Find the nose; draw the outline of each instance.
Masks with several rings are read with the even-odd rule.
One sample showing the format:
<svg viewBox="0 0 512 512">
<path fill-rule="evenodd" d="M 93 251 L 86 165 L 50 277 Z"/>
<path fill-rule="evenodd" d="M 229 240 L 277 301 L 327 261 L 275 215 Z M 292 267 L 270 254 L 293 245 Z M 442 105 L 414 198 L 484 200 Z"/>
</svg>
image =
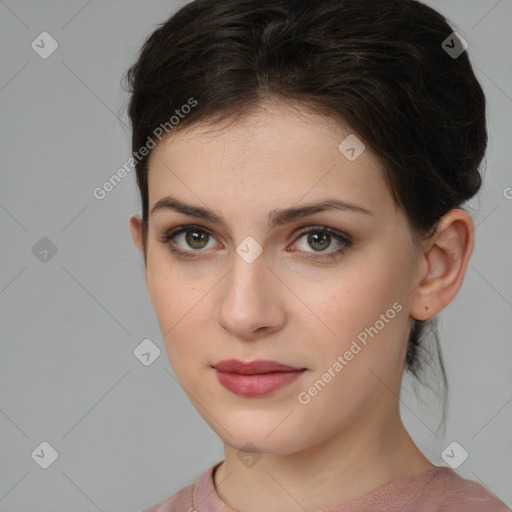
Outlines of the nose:
<svg viewBox="0 0 512 512">
<path fill-rule="evenodd" d="M 286 321 L 286 310 L 282 298 L 282 285 L 272 271 L 268 268 L 263 253 L 253 263 L 248 263 L 237 254 L 234 260 L 234 267 L 229 273 L 218 288 L 218 298 L 217 323 L 234 337 L 247 341 L 256 340 L 263 336 L 267 336 L 282 329 Z"/>
</svg>

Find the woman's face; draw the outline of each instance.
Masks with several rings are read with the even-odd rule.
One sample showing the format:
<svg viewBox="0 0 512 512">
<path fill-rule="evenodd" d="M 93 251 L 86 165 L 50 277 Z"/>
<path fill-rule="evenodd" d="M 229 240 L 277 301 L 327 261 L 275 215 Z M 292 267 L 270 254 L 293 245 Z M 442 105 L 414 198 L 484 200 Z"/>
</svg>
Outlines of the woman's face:
<svg viewBox="0 0 512 512">
<path fill-rule="evenodd" d="M 403 212 L 395 207 L 378 161 L 369 148 L 363 149 L 351 139 L 338 148 L 351 131 L 324 118 L 280 104 L 261 109 L 222 129 L 195 125 L 177 133 L 154 148 L 149 164 L 149 217 L 146 276 L 149 295 L 157 316 L 168 356 L 177 378 L 202 417 L 227 445 L 239 450 L 283 454 L 305 450 L 340 432 L 381 428 L 382 422 L 397 410 L 397 398 L 411 321 L 409 315 L 410 293 L 414 287 L 412 239 Z M 230 390 L 221 383 L 214 365 L 229 358 L 241 361 L 270 360 L 303 370 L 270 377 L 224 376 L 233 386 Z M 140 247 L 140 224 L 136 217 L 132 218 L 132 235 Z M 175 210 L 170 199 L 198 210 L 184 213 Z M 190 226 L 163 244 L 164 235 L 185 224 Z M 312 208 L 299 214 L 305 206 L 330 202 L 332 207 Z M 334 201 L 352 204 L 355 208 L 334 207 Z M 282 385 L 277 390 L 268 383 Z"/>
</svg>

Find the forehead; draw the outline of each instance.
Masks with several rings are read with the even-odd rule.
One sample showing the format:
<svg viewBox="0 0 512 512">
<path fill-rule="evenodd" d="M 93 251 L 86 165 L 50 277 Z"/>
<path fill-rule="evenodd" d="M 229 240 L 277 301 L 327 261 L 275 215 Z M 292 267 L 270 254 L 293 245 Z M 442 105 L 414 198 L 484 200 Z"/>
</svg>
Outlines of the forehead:
<svg viewBox="0 0 512 512">
<path fill-rule="evenodd" d="M 268 210 L 297 203 L 335 197 L 364 205 L 378 205 L 382 208 L 395 209 L 379 160 L 370 149 L 362 145 L 347 125 L 294 106 L 272 103 L 228 124 L 216 125 L 196 124 L 171 135 L 158 144 L 150 156 L 148 182 L 150 211 L 154 204 L 168 194 L 196 204 L 200 202 L 219 207 L 240 207 L 233 213 L 248 213 L 251 208 Z M 347 145 L 354 146 L 354 151 L 346 153 Z"/>
</svg>

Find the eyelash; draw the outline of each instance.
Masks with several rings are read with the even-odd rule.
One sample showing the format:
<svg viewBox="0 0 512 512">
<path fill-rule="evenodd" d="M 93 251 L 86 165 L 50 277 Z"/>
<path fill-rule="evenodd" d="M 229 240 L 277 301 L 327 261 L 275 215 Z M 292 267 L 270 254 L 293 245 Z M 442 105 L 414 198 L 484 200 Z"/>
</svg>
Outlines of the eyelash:
<svg viewBox="0 0 512 512">
<path fill-rule="evenodd" d="M 353 242 L 348 235 L 343 236 L 330 228 L 323 226 L 314 226 L 298 233 L 297 240 L 305 235 L 311 233 L 326 233 L 330 235 L 340 242 L 343 245 L 338 249 L 316 255 L 317 254 L 307 252 L 308 256 L 301 256 L 305 259 L 318 261 L 328 259 L 336 260 L 339 256 L 351 247 Z M 196 232 L 205 233 L 210 237 L 215 238 L 213 234 L 208 230 L 202 227 L 195 225 L 181 225 L 165 233 L 160 237 L 159 242 L 168 246 L 169 251 L 180 258 L 191 259 L 200 257 L 193 253 L 205 252 L 201 250 L 193 250 L 189 251 L 178 249 L 172 239 L 182 233 L 191 231 Z"/>
</svg>

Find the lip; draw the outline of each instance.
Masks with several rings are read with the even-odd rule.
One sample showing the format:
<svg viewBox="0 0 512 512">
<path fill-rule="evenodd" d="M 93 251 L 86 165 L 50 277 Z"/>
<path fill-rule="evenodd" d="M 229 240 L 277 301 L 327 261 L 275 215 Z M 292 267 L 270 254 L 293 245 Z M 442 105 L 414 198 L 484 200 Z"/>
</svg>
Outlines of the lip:
<svg viewBox="0 0 512 512">
<path fill-rule="evenodd" d="M 264 374 L 274 372 L 286 372 L 303 370 L 304 368 L 295 367 L 283 364 L 276 361 L 268 360 L 257 360 L 246 362 L 234 359 L 220 361 L 212 366 L 218 370 L 218 371 L 228 373 L 234 373 L 244 375 Z"/>
<path fill-rule="evenodd" d="M 235 359 L 231 359 L 222 361 L 213 365 L 216 371 L 217 378 L 222 385 L 230 391 L 238 395 L 248 397 L 255 397 L 268 395 L 296 381 L 306 370 L 306 368 L 300 368 L 287 365 L 274 361 L 266 360 L 258 360 L 247 362 L 240 361 Z"/>
</svg>

